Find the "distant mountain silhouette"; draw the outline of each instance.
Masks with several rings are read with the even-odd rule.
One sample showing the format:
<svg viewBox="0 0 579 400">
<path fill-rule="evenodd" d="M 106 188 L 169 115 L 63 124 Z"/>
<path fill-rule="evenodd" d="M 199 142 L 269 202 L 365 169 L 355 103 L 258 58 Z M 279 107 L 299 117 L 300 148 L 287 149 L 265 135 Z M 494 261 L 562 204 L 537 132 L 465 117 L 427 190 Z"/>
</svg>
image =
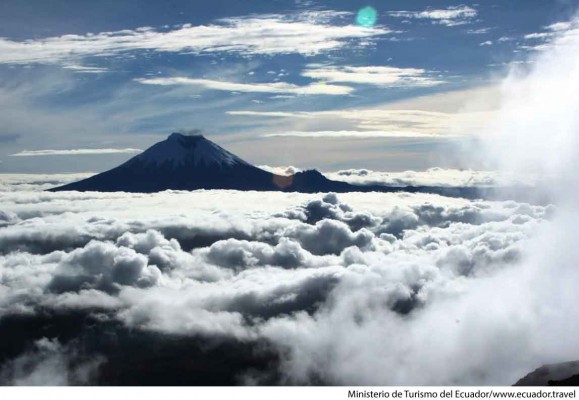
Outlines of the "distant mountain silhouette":
<svg viewBox="0 0 579 400">
<path fill-rule="evenodd" d="M 376 185 L 356 185 L 328 179 L 317 170 L 308 170 L 288 176 L 277 175 L 254 166 L 231 153 L 201 135 L 186 135 L 179 133 L 172 133 L 167 139 L 156 144 L 119 166 L 110 170 L 77 182 L 54 188 L 49 191 L 87 191 L 114 192 L 118 191 L 147 193 L 168 190 L 225 189 L 251 191 L 279 191 L 313 193 L 318 192 L 394 192 L 431 193 L 454 197 L 474 198 L 517 197 L 518 191 L 511 190 L 507 196 L 497 196 L 497 192 L 491 189 L 480 189 L 472 187 L 438 187 L 416 186 L 399 187 Z"/>
</svg>

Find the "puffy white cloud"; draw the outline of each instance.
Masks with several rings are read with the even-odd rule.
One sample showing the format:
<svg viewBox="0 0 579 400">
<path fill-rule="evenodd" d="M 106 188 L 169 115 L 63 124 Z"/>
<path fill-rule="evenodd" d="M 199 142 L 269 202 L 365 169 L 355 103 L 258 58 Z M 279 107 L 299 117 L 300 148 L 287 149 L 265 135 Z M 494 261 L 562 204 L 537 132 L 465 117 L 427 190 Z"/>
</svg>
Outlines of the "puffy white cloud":
<svg viewBox="0 0 579 400">
<path fill-rule="evenodd" d="M 332 254 L 340 254 L 345 248 L 353 246 L 358 247 L 364 250 L 371 250 L 375 248 L 373 241 L 374 236 L 371 232 L 364 228 L 353 234 L 346 224 L 340 221 L 336 221 L 324 219 L 313 226 L 303 225 L 293 227 L 285 231 L 284 235 L 298 240 L 304 248 L 317 255 Z"/>
<path fill-rule="evenodd" d="M 285 268 L 294 268 L 327 264 L 328 261 L 314 257 L 297 242 L 286 237 L 282 237 L 277 244 L 273 246 L 260 242 L 241 241 L 234 239 L 219 241 L 213 244 L 205 251 L 198 252 L 204 253 L 207 261 L 218 266 L 234 269 L 240 271 L 252 267 L 268 265 L 279 266 Z"/>
<path fill-rule="evenodd" d="M 319 199 L 314 199 L 299 207 L 292 209 L 276 215 L 283 217 L 297 219 L 313 224 L 327 219 L 336 220 L 346 223 L 352 231 L 356 231 L 362 228 L 366 228 L 376 226 L 380 223 L 381 219 L 373 215 L 369 212 L 356 212 L 349 205 L 339 201 L 336 194 L 330 193 Z"/>
<path fill-rule="evenodd" d="M 136 253 L 134 250 L 122 247 L 118 248 L 113 243 L 93 242 L 88 243 L 84 248 L 74 250 L 61 260 L 53 278 L 48 287 L 50 291 L 58 293 L 93 288 L 98 288 L 106 292 L 118 290 L 118 285 L 132 285 L 140 287 L 148 287 L 156 284 L 162 274 L 155 265 L 147 265 L 148 261 L 144 255 Z"/>
<path fill-rule="evenodd" d="M 69 67 L 80 58 L 90 56 L 106 56 L 122 54 L 138 50 L 150 50 L 159 52 L 188 53 L 194 54 L 224 52 L 243 54 L 273 54 L 296 53 L 308 55 L 339 49 L 353 40 L 362 39 L 366 41 L 391 32 L 385 27 L 365 28 L 353 25 L 335 24 L 331 22 L 344 17 L 348 14 L 332 11 L 322 11 L 315 13 L 305 13 L 290 15 L 263 15 L 223 19 L 209 25 L 193 26 L 189 24 L 159 30 L 149 27 L 83 35 L 73 34 L 20 41 L 0 38 L 0 63 L 24 64 L 33 63 L 63 63 Z"/>
<path fill-rule="evenodd" d="M 127 231 L 116 240 L 116 244 L 123 247 L 127 247 L 133 249 L 137 252 L 143 254 L 150 254 L 154 248 L 160 248 L 175 251 L 181 250 L 181 247 L 178 241 L 174 239 L 168 240 L 161 234 L 157 231 L 153 230 L 149 230 L 143 233 L 138 233 L 134 234 Z"/>
</svg>

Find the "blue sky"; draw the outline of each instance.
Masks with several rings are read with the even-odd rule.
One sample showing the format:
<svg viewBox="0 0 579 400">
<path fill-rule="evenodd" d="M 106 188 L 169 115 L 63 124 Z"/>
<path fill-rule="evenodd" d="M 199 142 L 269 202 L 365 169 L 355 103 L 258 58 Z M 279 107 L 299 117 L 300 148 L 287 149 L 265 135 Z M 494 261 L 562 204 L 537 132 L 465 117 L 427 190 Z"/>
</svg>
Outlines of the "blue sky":
<svg viewBox="0 0 579 400">
<path fill-rule="evenodd" d="M 566 23 L 578 7 L 579 1 L 512 0 L 481 1 L 476 3 L 445 1 L 207 1 L 1 1 L 0 8 L 0 172 L 67 172 L 100 171 L 111 168 L 176 130 L 196 130 L 255 164 L 292 165 L 333 170 L 344 168 L 370 168 L 380 170 L 422 169 L 434 166 L 464 167 L 472 132 L 480 132 L 500 101 L 500 81 L 509 67 L 528 68 L 535 53 L 540 52 L 557 33 L 575 28 Z M 356 13 L 367 6 L 377 10 L 377 22 L 372 28 L 356 25 Z"/>
</svg>

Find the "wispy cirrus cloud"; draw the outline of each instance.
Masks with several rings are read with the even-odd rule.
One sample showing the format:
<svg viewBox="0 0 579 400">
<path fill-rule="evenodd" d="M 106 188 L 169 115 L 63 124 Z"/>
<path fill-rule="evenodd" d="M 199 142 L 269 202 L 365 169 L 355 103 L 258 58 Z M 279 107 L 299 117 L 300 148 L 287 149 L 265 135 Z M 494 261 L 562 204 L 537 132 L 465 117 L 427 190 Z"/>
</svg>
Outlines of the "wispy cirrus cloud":
<svg viewBox="0 0 579 400">
<path fill-rule="evenodd" d="M 264 134 L 264 137 L 292 136 L 297 137 L 357 137 L 361 138 L 382 137 L 415 137 L 446 138 L 465 135 L 471 133 L 485 124 L 492 115 L 492 111 L 460 112 L 447 112 L 401 109 L 392 109 L 370 108 L 368 109 L 349 109 L 328 111 L 306 112 L 265 112 L 245 110 L 229 111 L 228 115 L 269 118 L 275 118 L 288 121 L 280 126 L 281 131 Z M 295 119 L 303 120 L 299 124 L 300 130 L 286 130 L 281 128 L 286 127 Z M 320 126 L 333 127 L 341 126 L 338 128 L 320 130 L 315 128 Z"/>
<path fill-rule="evenodd" d="M 301 86 L 296 85 L 284 82 L 258 83 L 243 83 L 224 81 L 205 79 L 196 79 L 184 77 L 169 77 L 165 78 L 140 78 L 135 80 L 143 84 L 152 85 L 169 86 L 178 85 L 195 86 L 203 89 L 236 92 L 259 93 L 269 93 L 299 95 L 313 95 L 317 94 L 324 95 L 343 95 L 348 94 L 354 90 L 351 87 L 339 85 L 333 85 L 317 83 Z"/>
<path fill-rule="evenodd" d="M 44 156 L 67 155 L 87 155 L 110 154 L 123 154 L 138 153 L 143 150 L 132 148 L 103 148 L 99 149 L 95 148 L 96 149 L 73 149 L 55 150 L 51 149 L 39 150 L 24 150 L 20 152 L 10 155 L 16 157 L 27 157 Z"/>
<path fill-rule="evenodd" d="M 333 131 L 291 131 L 267 134 L 263 135 L 263 137 L 290 137 L 313 138 L 384 138 L 436 138 L 447 138 L 451 135 L 438 135 L 431 133 L 412 131 L 382 131 L 346 130 L 337 130 Z"/>
<path fill-rule="evenodd" d="M 98 74 L 108 72 L 109 70 L 108 68 L 89 66 L 80 65 L 74 64 L 70 64 L 72 65 L 67 65 L 62 68 L 66 69 L 71 70 L 77 73 L 83 73 Z"/>
<path fill-rule="evenodd" d="M 203 89 L 236 92 L 261 93 L 267 93 L 287 95 L 312 95 L 316 94 L 331 95 L 344 95 L 350 93 L 355 89 L 349 86 L 332 84 L 339 83 L 361 84 L 385 87 L 420 87 L 440 85 L 444 82 L 433 76 L 432 72 L 418 68 L 400 68 L 384 66 L 329 66 L 310 64 L 300 75 L 318 81 L 310 84 L 301 86 L 285 82 L 251 83 L 244 83 L 219 80 L 203 79 L 184 77 L 173 77 L 139 78 L 134 80 L 140 83 L 149 85 L 170 86 L 176 85 L 195 86 Z"/>
<path fill-rule="evenodd" d="M 486 34 L 490 32 L 492 28 L 486 27 L 487 28 L 471 29 L 466 30 L 466 33 L 472 35 L 479 35 Z"/>
<path fill-rule="evenodd" d="M 309 65 L 309 68 L 302 72 L 302 76 L 329 82 L 343 82 L 387 87 L 416 86 L 435 86 L 444 82 L 434 77 L 431 72 L 420 68 L 401 68 L 386 66 L 339 66 L 341 67 Z"/>
<path fill-rule="evenodd" d="M 464 5 L 449 7 L 445 9 L 429 9 L 422 11 L 397 11 L 389 12 L 388 15 L 398 18 L 418 19 L 429 20 L 433 23 L 448 26 L 455 26 L 467 24 L 478 14 L 477 10 L 471 7 Z"/>
<path fill-rule="evenodd" d="M 366 42 L 372 38 L 390 33 L 389 29 L 382 27 L 367 28 L 349 24 L 332 24 L 337 20 L 342 20 L 350 16 L 349 12 L 321 11 L 284 15 L 273 14 L 222 19 L 212 24 L 195 26 L 187 24 L 171 29 L 162 30 L 146 27 L 129 30 L 80 35 L 74 34 L 19 41 L 0 37 L 0 64 L 23 64 L 36 63 L 53 64 L 74 61 L 87 56 L 109 56 L 141 50 L 176 53 L 191 53 L 195 54 L 225 52 L 247 55 L 258 54 L 281 54 L 296 53 L 304 55 L 312 55 L 341 48 L 353 40 L 362 39 Z"/>
</svg>

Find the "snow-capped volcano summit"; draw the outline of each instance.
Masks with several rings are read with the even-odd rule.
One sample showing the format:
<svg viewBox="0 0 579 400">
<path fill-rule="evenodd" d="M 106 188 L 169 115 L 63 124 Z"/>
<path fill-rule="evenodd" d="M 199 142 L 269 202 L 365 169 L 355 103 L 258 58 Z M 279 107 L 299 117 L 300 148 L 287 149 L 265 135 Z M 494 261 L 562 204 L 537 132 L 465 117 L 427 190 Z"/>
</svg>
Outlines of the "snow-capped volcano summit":
<svg viewBox="0 0 579 400">
<path fill-rule="evenodd" d="M 130 161 L 132 164 L 141 164 L 146 167 L 161 167 L 178 168 L 186 166 L 193 167 L 197 166 L 206 167 L 214 166 L 220 168 L 231 167 L 237 165 L 249 165 L 248 163 L 214 143 L 207 139 L 201 135 L 185 135 L 181 133 L 172 133 L 167 139 L 154 145 Z"/>
</svg>

